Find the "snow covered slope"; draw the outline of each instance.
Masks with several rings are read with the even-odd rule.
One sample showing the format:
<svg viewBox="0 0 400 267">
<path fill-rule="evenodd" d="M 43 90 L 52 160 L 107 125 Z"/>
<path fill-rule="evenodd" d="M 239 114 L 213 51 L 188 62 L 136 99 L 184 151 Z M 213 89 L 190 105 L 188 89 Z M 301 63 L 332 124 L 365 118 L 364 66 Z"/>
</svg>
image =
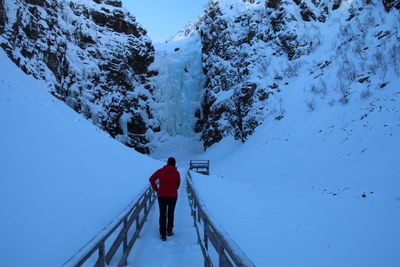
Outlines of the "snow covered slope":
<svg viewBox="0 0 400 267">
<path fill-rule="evenodd" d="M 387 1 L 232 1 L 220 0 L 211 2 L 203 17 L 189 28 L 200 31 L 203 48 L 203 59 L 206 79 L 202 118 L 197 128 L 202 134 L 202 140 L 208 149 L 206 153 L 188 155 L 192 158 L 210 159 L 212 176 L 195 176 L 195 183 L 210 210 L 227 231 L 257 266 L 361 266 L 400 266 L 398 250 L 400 237 L 400 168 L 398 162 L 400 147 L 400 85 L 399 60 L 400 16 L 398 9 L 388 8 Z"/>
<path fill-rule="evenodd" d="M 206 148 L 230 135 L 243 142 L 254 132 L 255 128 L 263 123 L 269 124 L 276 120 L 285 120 L 288 103 L 284 91 L 300 96 L 297 101 L 303 103 L 303 108 L 312 111 L 336 106 L 353 105 L 353 99 L 360 98 L 370 101 L 376 91 L 383 90 L 387 84 L 400 82 L 400 28 L 400 17 L 399 10 L 389 6 L 396 6 L 397 1 L 365 1 L 361 0 L 349 1 L 331 1 L 291 0 L 287 1 L 213 0 L 199 19 L 188 27 L 187 31 L 198 31 L 201 37 L 203 67 L 206 78 L 201 117 L 196 128 L 201 134 L 201 138 Z M 298 94 L 297 91 L 306 91 L 310 94 Z"/>
<path fill-rule="evenodd" d="M 200 33 L 205 86 L 201 117 L 196 127 L 207 149 L 206 153 L 186 153 L 189 146 L 183 147 L 184 139 L 168 140 L 168 149 L 172 148 L 181 162 L 192 158 L 211 159 L 211 177 L 195 176 L 195 183 L 207 205 L 221 224 L 257 266 L 372 266 L 400 266 L 398 251 L 400 236 L 400 168 L 398 164 L 400 145 L 400 118 L 399 63 L 400 17 L 397 1 L 250 1 L 212 0 L 204 14 L 180 35 L 193 40 L 194 30 Z M 156 152 L 157 157 L 166 156 L 165 152 Z"/>
<path fill-rule="evenodd" d="M 253 135 L 244 143 L 227 138 L 210 148 L 201 158 L 211 159 L 211 177 L 199 175 L 195 177 L 195 183 L 210 210 L 227 231 L 257 266 L 278 266 L 371 267 L 380 266 L 395 267 L 400 265 L 400 256 L 398 252 L 400 245 L 400 167 L 398 163 L 400 147 L 400 89 L 398 83 L 391 83 L 382 88 L 371 89 L 371 94 L 367 99 L 354 95 L 350 96 L 348 105 L 337 104 L 332 106 L 322 104 L 312 112 L 308 111 L 304 103 L 297 100 L 313 97 L 313 93 L 306 90 L 284 90 L 281 95 L 285 102 L 285 118 L 258 127 Z M 307 83 L 307 77 L 300 77 L 292 81 L 296 84 Z"/>
<path fill-rule="evenodd" d="M 1 71 L 0 76 L 0 191 L 0 249 L 1 253 L 0 266 L 60 266 L 74 253 L 123 210 L 148 183 L 148 176 L 161 164 L 123 145 L 115 140 L 48 93 L 45 83 L 25 74 L 0 50 Z"/>
<path fill-rule="evenodd" d="M 123 143 L 143 153 L 149 153 L 147 132 L 155 126 L 149 106 L 153 101 L 152 89 L 147 80 L 153 74 L 147 69 L 154 59 L 154 48 L 145 31 L 127 11 L 121 7 L 121 1 L 115 0 L 36 0 L 1 0 L 0 5 L 0 44 L 10 57 L 24 72 L 46 81 L 51 93 L 98 126 Z"/>
</svg>

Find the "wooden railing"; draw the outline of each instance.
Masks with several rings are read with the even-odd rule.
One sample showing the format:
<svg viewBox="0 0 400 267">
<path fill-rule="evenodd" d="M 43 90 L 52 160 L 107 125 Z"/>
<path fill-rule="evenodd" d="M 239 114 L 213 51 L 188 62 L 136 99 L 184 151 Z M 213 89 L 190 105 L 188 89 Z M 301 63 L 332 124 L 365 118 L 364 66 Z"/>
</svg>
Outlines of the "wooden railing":
<svg viewBox="0 0 400 267">
<path fill-rule="evenodd" d="M 139 236 L 139 234 L 146 220 L 148 214 L 154 202 L 155 194 L 151 187 L 147 186 L 142 192 L 137 199 L 127 207 L 127 211 L 122 214 L 107 226 L 96 236 L 90 240 L 87 244 L 68 260 L 62 266 L 81 266 L 85 263 L 85 267 L 90 264 L 96 267 L 103 267 L 109 264 L 122 244 L 121 258 L 119 259 L 118 266 L 125 266 L 127 263 L 127 259 L 132 248 Z M 109 237 L 115 237 L 114 241 Z M 98 254 L 94 255 L 97 250 Z"/>
<path fill-rule="evenodd" d="M 189 169 L 203 174 L 208 175 L 210 174 L 210 161 L 208 160 L 190 160 L 190 162 Z"/>
<path fill-rule="evenodd" d="M 216 266 L 223 267 L 240 266 L 255 267 L 254 263 L 244 254 L 238 246 L 221 227 L 217 225 L 217 224 L 207 211 L 205 205 L 200 200 L 192 184 L 190 171 L 188 170 L 186 177 L 186 187 L 192 214 L 194 221 L 194 225 L 196 230 L 199 243 L 203 254 L 205 267 L 211 267 Z M 209 248 L 209 243 L 213 246 L 216 256 L 214 258 Z M 201 234 L 201 230 L 203 230 L 203 237 Z"/>
</svg>

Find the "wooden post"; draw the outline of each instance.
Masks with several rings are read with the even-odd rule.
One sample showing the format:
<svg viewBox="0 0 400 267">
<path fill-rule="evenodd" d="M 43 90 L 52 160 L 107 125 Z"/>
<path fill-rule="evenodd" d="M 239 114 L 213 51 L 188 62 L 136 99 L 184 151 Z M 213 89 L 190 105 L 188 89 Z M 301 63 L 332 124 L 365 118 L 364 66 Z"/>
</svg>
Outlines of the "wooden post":
<svg viewBox="0 0 400 267">
<path fill-rule="evenodd" d="M 233 266 L 229 260 L 225 253 L 225 250 L 223 246 L 220 246 L 219 253 L 218 251 L 219 257 L 219 267 L 233 267 Z"/>
<path fill-rule="evenodd" d="M 192 213 L 194 223 L 194 227 L 196 227 L 196 210 L 194 209 L 193 208 Z"/>
<path fill-rule="evenodd" d="M 127 232 L 123 239 L 123 253 L 125 253 L 125 250 L 126 252 L 128 246 L 127 242 L 128 238 L 128 232 Z M 124 227 L 123 225 L 124 229 L 127 225 L 127 217 L 124 221 Z"/>
<path fill-rule="evenodd" d="M 203 236 L 205 249 L 208 251 L 208 240 L 207 235 L 205 229 L 204 231 L 204 235 Z"/>
<path fill-rule="evenodd" d="M 105 251 L 104 240 L 99 247 L 98 250 L 98 259 L 95 265 L 97 267 L 105 267 Z"/>
<path fill-rule="evenodd" d="M 197 219 L 200 224 L 201 221 L 201 212 L 198 207 L 197 212 Z"/>
</svg>

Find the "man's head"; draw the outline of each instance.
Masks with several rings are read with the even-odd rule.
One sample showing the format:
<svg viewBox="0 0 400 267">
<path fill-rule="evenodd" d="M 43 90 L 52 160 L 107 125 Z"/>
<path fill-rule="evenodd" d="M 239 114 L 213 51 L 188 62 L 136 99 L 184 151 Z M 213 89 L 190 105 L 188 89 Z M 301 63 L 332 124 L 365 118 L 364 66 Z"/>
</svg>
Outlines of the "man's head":
<svg viewBox="0 0 400 267">
<path fill-rule="evenodd" d="M 167 163 L 167 165 L 175 166 L 176 162 L 175 158 L 171 157 L 169 157 Z"/>
</svg>

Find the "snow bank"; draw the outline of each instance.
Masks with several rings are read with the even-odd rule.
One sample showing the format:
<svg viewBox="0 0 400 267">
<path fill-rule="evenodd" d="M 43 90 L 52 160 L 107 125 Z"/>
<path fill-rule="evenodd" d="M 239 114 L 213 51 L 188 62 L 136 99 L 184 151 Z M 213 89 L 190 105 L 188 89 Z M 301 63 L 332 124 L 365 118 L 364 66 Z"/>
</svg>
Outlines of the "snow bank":
<svg viewBox="0 0 400 267">
<path fill-rule="evenodd" d="M 211 177 L 199 175 L 194 178 L 195 184 L 209 209 L 232 237 L 257 266 L 392 266 L 399 266 L 400 258 L 397 249 L 400 245 L 400 232 L 398 226 L 400 222 L 400 187 L 398 157 L 400 134 L 400 93 L 396 84 L 390 84 L 383 89 L 375 90 L 369 101 L 353 96 L 351 105 L 338 105 L 322 107 L 312 112 L 306 110 L 298 99 L 304 99 L 305 90 L 285 92 L 286 110 L 285 119 L 261 126 L 243 146 L 226 139 L 210 148 L 201 158 L 211 158 Z M 301 78 L 295 83 L 302 84 Z"/>
<path fill-rule="evenodd" d="M 0 247 L 1 255 L 7 255 L 1 259 L 0 266 L 61 266 L 65 261 L 125 208 L 148 183 L 148 176 L 162 164 L 136 152 L 124 146 L 94 126 L 63 103 L 48 94 L 45 84 L 25 75 L 7 57 L 1 49 L 0 58 L 2 65 L 0 75 L 0 203 Z"/>
</svg>

